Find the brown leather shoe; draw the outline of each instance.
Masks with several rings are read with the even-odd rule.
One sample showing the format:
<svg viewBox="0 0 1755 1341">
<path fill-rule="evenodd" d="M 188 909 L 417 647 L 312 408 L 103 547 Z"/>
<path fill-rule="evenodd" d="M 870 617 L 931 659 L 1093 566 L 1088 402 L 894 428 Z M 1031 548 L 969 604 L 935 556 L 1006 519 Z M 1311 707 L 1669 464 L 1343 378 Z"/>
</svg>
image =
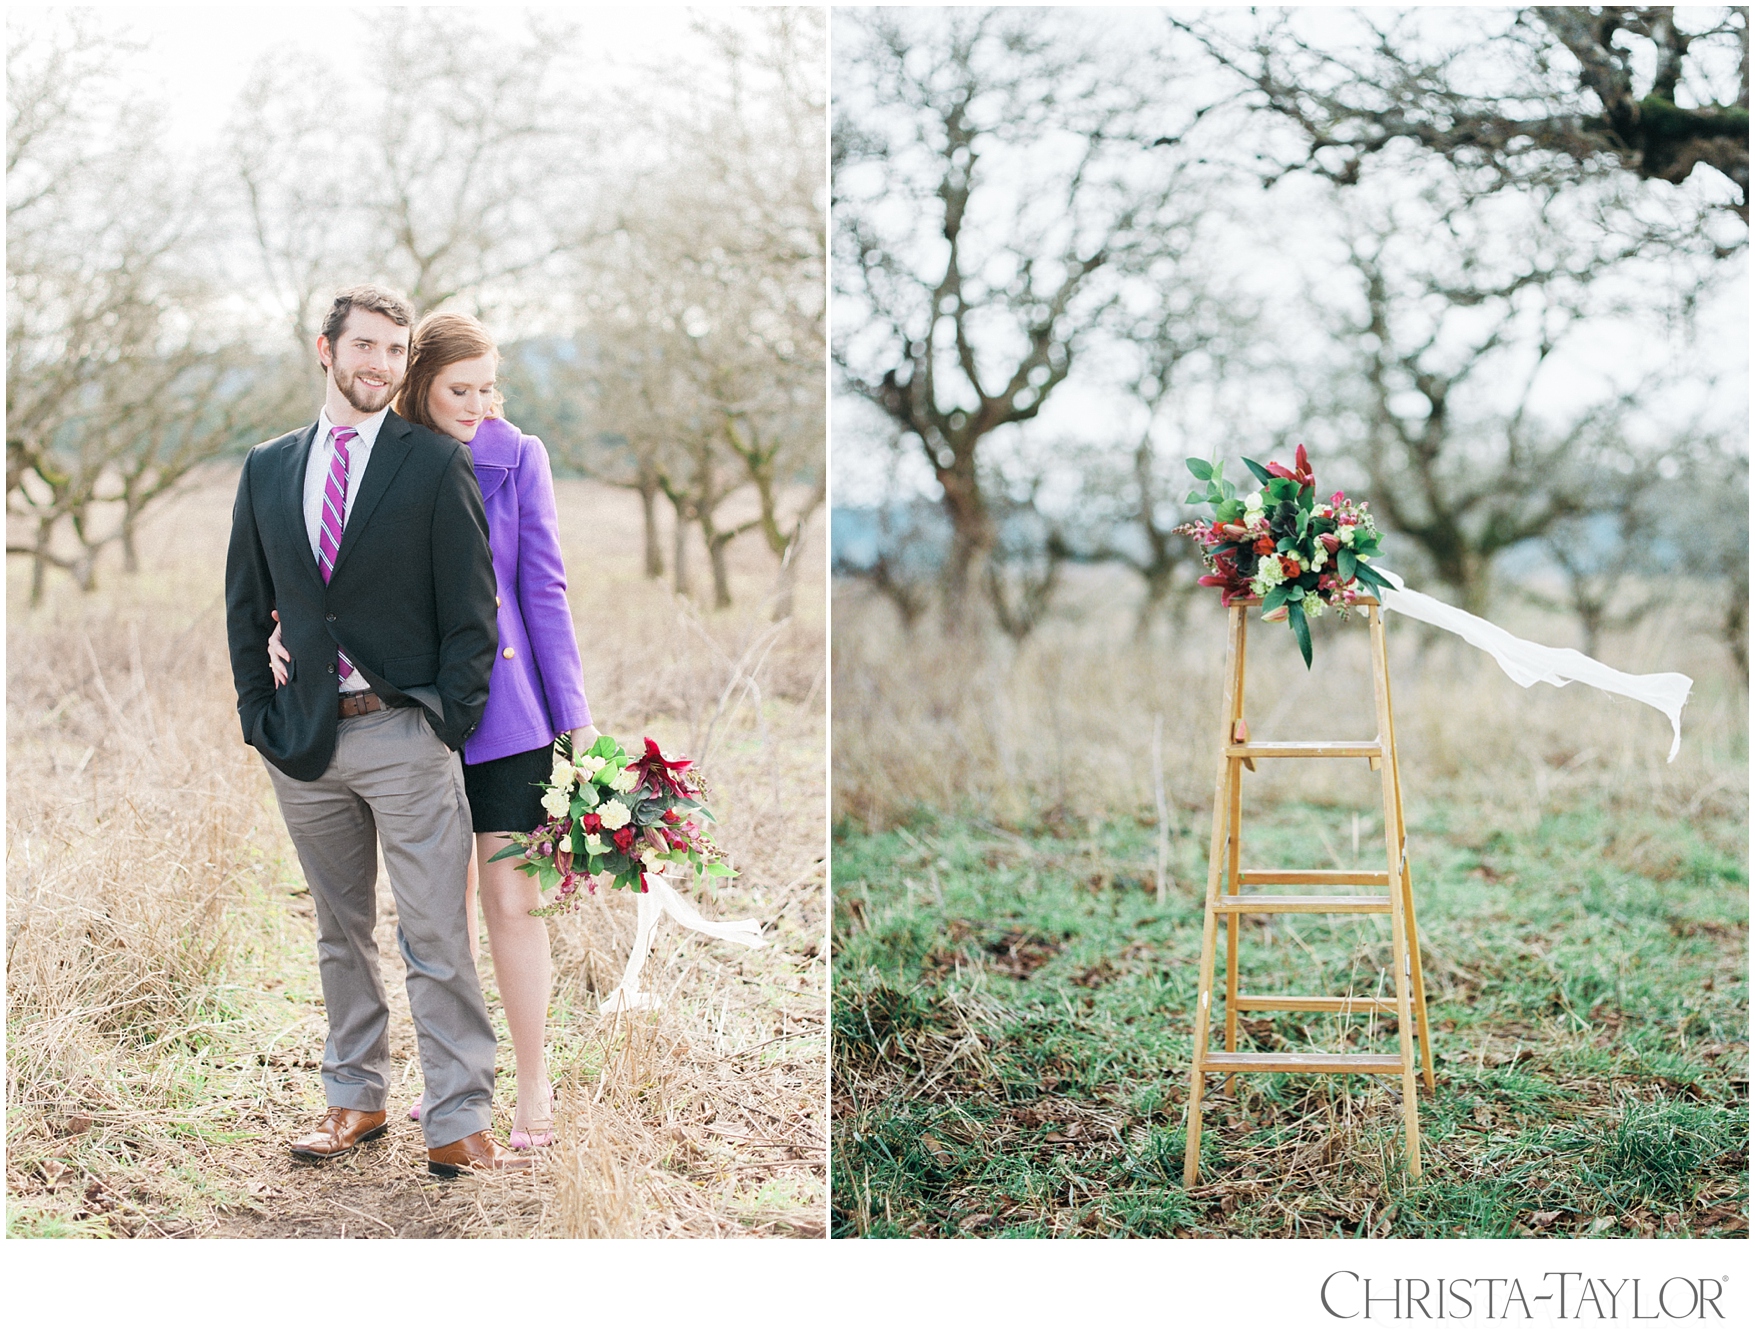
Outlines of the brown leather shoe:
<svg viewBox="0 0 1755 1341">
<path fill-rule="evenodd" d="M 310 1161 L 326 1160 L 347 1153 L 359 1144 L 380 1137 L 387 1129 L 386 1111 L 382 1110 L 366 1111 L 330 1106 L 316 1130 L 294 1141 L 290 1151 L 295 1158 Z"/>
<path fill-rule="evenodd" d="M 427 1150 L 429 1174 L 447 1179 L 479 1171 L 504 1172 L 527 1172 L 535 1169 L 535 1158 L 510 1152 L 499 1146 L 486 1130 L 437 1148 Z"/>
</svg>

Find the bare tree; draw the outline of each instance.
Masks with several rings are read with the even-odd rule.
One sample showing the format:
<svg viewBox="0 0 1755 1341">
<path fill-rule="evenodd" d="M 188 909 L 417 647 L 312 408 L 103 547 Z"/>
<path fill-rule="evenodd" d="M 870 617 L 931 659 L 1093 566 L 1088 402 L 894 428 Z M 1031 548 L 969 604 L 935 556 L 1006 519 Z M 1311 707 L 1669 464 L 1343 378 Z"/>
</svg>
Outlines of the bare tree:
<svg viewBox="0 0 1755 1341">
<path fill-rule="evenodd" d="M 851 313 L 835 354 L 848 388 L 877 406 L 919 446 L 938 483 L 953 535 L 942 573 L 947 627 L 966 628 L 971 619 L 972 584 L 998 539 L 983 463 L 996 434 L 1034 420 L 1116 303 L 1119 276 L 1177 248 L 1188 224 L 1179 212 L 1180 158 L 1142 154 L 1137 137 L 1152 99 L 1122 52 L 1104 47 L 1091 31 L 1032 11 L 956 10 L 941 13 L 837 15 L 843 26 L 834 163 L 839 283 Z"/>
<path fill-rule="evenodd" d="M 1449 161 L 1483 193 L 1514 185 L 1573 184 L 1618 176 L 1680 184 L 1701 164 L 1717 170 L 1737 188 L 1730 207 L 1747 223 L 1749 71 L 1747 9 L 1720 6 L 1686 13 L 1670 7 L 1591 6 L 1451 11 L 1357 12 L 1344 21 L 1328 10 L 1309 17 L 1270 11 L 1241 33 L 1227 20 L 1170 20 L 1199 40 L 1249 91 L 1253 103 L 1271 111 L 1296 131 L 1296 149 L 1270 157 L 1270 174 L 1306 169 L 1345 187 L 1357 183 L 1369 162 L 1396 147 L 1411 147 Z M 1312 40 L 1310 23 L 1322 23 L 1325 40 Z"/>
<path fill-rule="evenodd" d="M 299 351 L 311 359 L 316 326 L 332 290 L 364 273 L 401 287 L 420 311 L 451 305 L 510 320 L 550 304 L 550 288 L 540 278 L 558 276 L 560 258 L 593 239 L 597 214 L 585 192 L 600 133 L 569 62 L 580 41 L 577 27 L 532 15 L 522 36 L 451 10 L 386 9 L 372 19 L 365 64 L 373 73 L 351 115 L 363 122 L 338 133 L 335 106 L 310 96 L 326 74 L 316 57 L 266 56 L 254 72 L 227 133 L 230 153 L 257 257 Z"/>
<path fill-rule="evenodd" d="M 23 534 L 9 534 L 7 549 L 32 558 L 31 602 L 41 602 L 49 568 L 69 570 L 85 591 L 95 587 L 100 552 L 119 538 L 129 569 L 136 567 L 135 532 L 142 511 L 177 487 L 194 467 L 241 442 L 245 399 L 272 384 L 275 372 L 239 346 L 216 301 L 211 240 L 202 234 L 192 186 L 160 148 L 156 110 L 115 79 L 114 58 L 124 50 L 74 16 L 16 38 L 9 48 L 8 236 L 7 511 Z"/>
<path fill-rule="evenodd" d="M 1434 188 L 1372 210 L 1350 197 L 1344 251 L 1351 295 L 1322 306 L 1338 363 L 1311 372 L 1321 386 L 1311 410 L 1332 442 L 1358 444 L 1351 454 L 1364 473 L 1367 498 L 1396 535 L 1413 542 L 1434 574 L 1473 612 L 1488 606 L 1496 557 L 1510 547 L 1545 536 L 1559 523 L 1608 506 L 1603 484 L 1609 460 L 1642 450 L 1620 430 L 1623 419 L 1651 400 L 1665 369 L 1597 362 L 1602 389 L 1590 403 L 1555 411 L 1546 380 L 1566 353 L 1587 351 L 1612 317 L 1623 321 L 1664 310 L 1669 298 L 1646 304 L 1635 278 L 1616 270 L 1629 260 L 1622 240 L 1606 239 L 1537 199 L 1501 198 L 1490 211 Z"/>
</svg>

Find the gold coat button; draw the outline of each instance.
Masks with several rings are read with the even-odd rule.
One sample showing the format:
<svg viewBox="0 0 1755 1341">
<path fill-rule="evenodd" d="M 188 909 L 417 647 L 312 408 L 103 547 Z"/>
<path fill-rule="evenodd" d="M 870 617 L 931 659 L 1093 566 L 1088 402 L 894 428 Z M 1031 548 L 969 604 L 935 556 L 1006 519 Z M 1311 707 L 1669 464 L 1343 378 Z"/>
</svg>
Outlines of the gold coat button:
<svg viewBox="0 0 1755 1341">
<path fill-rule="evenodd" d="M 496 608 L 501 608 L 501 599 L 496 595 Z"/>
<path fill-rule="evenodd" d="M 513 659 L 515 655 L 514 648 L 508 647 L 503 650 L 502 657 L 508 660 Z"/>
</svg>

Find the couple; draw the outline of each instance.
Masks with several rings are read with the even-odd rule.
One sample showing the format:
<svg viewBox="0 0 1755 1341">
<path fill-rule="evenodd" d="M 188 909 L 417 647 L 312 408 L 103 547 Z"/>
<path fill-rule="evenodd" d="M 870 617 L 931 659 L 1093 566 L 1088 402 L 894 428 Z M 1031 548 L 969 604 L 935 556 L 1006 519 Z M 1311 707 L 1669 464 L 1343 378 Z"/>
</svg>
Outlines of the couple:
<svg viewBox="0 0 1755 1341">
<path fill-rule="evenodd" d="M 337 294 L 315 346 L 325 374 L 325 402 L 316 423 L 252 449 L 235 500 L 226 576 L 228 642 L 245 741 L 262 754 L 316 906 L 319 965 L 329 1028 L 322 1069 L 328 1108 L 315 1130 L 293 1142 L 292 1154 L 307 1161 L 334 1158 L 385 1132 L 389 1082 L 388 1011 L 374 940 L 378 846 L 391 884 L 426 1090 L 417 1109 L 433 1175 L 533 1168 L 529 1150 L 552 1140 L 552 1101 L 542 1047 L 550 983 L 549 946 L 535 879 L 487 859 L 515 833 L 537 828 L 556 735 L 570 731 L 576 750 L 595 739 L 565 589 L 550 468 L 544 446 L 498 417 L 497 349 L 480 322 L 454 313 L 431 314 L 416 326 L 410 304 L 393 292 L 365 284 Z M 477 871 L 497 979 L 517 1059 L 517 1106 L 507 1151 L 490 1134 L 497 1043 L 475 970 L 474 886 Z"/>
</svg>

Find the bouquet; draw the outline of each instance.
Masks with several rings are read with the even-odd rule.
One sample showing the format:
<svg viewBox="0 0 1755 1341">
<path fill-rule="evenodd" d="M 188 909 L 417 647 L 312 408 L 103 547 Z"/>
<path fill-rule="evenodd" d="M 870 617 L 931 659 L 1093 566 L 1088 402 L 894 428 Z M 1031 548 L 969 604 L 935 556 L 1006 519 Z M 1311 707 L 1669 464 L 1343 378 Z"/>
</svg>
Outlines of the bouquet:
<svg viewBox="0 0 1755 1341">
<path fill-rule="evenodd" d="M 672 864 L 686 865 L 705 875 L 735 877 L 723 851 L 705 834 L 703 824 L 715 821 L 702 799 L 706 781 L 687 759 L 667 760 L 653 740 L 645 738 L 645 755 L 634 761 L 613 738 L 600 734 L 585 753 L 574 757 L 568 735 L 557 740 L 558 754 L 542 800 L 550 820 L 497 852 L 490 860 L 521 858 L 517 870 L 537 875 L 543 893 L 559 887 L 561 898 L 532 912 L 536 916 L 549 916 L 575 907 L 594 879 L 600 893 L 611 888 L 647 888 L 647 877 Z"/>
<path fill-rule="evenodd" d="M 1240 498 L 1224 476 L 1221 462 L 1187 458 L 1187 469 L 1207 487 L 1189 492 L 1186 502 L 1213 504 L 1212 518 L 1176 528 L 1199 543 L 1209 572 L 1199 584 L 1220 589 L 1222 604 L 1259 596 L 1266 620 L 1289 622 L 1308 669 L 1313 661 L 1309 623 L 1331 605 L 1346 614 L 1365 586 L 1375 597 L 1388 582 L 1366 559 L 1380 555 L 1381 534 L 1366 504 L 1355 502 L 1338 490 L 1325 502 L 1317 503 L 1314 476 L 1303 444 L 1297 446 L 1294 470 L 1273 462 L 1265 467 L 1244 457 L 1243 463 L 1260 483 L 1260 489 Z"/>
</svg>

